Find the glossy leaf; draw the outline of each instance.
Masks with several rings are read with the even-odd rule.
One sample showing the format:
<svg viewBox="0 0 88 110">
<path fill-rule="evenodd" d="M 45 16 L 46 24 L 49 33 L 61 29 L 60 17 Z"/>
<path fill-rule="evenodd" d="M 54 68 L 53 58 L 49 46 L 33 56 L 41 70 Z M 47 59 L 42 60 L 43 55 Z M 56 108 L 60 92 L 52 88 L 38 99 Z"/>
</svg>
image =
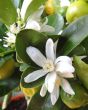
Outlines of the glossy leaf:
<svg viewBox="0 0 88 110">
<path fill-rule="evenodd" d="M 63 48 L 62 49 L 62 54 L 68 55 L 71 51 L 81 43 L 88 35 L 88 15 L 81 17 L 77 20 L 72 23 L 68 26 L 67 27 L 63 32 L 62 35 L 66 40 L 66 41 Z"/>
<path fill-rule="evenodd" d="M 70 54 L 72 57 L 74 54 L 79 56 L 86 55 L 86 50 L 84 46 L 82 45 L 77 46 L 74 50 L 73 48 L 73 50 Z"/>
<path fill-rule="evenodd" d="M 88 64 L 87 64 L 80 59 L 81 58 L 76 56 L 75 55 L 74 60 L 75 71 L 82 84 L 88 89 Z"/>
<path fill-rule="evenodd" d="M 42 98 L 39 94 L 38 92 L 37 94 L 36 94 L 32 97 L 31 101 L 28 106 L 27 110 L 42 110 L 42 106 L 44 102 L 45 98 Z"/>
<path fill-rule="evenodd" d="M 55 28 L 55 32 L 49 33 L 53 35 L 58 35 L 59 31 L 60 32 L 64 25 L 64 21 L 63 17 L 59 14 L 53 14 L 55 15 L 51 15 L 47 17 L 48 19 L 48 25 L 49 25 Z"/>
<path fill-rule="evenodd" d="M 86 91 L 78 82 L 74 81 L 75 82 L 71 84 L 72 87 L 75 93 L 75 95 L 73 96 L 71 96 L 62 90 L 61 93 L 61 98 L 64 103 L 70 108 L 73 109 L 78 108 L 84 106 L 88 104 L 88 93 Z"/>
<path fill-rule="evenodd" d="M 26 52 L 26 48 L 29 46 L 33 46 L 39 49 L 44 52 L 45 50 L 44 49 L 45 43 L 48 37 L 36 31 L 32 30 L 25 30 L 21 31 L 17 36 L 16 43 L 16 50 L 18 55 L 23 61 L 27 63 L 31 63 L 31 61 L 29 57 Z"/>
<path fill-rule="evenodd" d="M 16 10 L 11 0 L 7 0 L 3 1 L 5 0 L 0 0 L 0 21 L 5 24 L 7 25 L 11 25 L 12 24 L 16 21 L 17 15 Z"/>
<path fill-rule="evenodd" d="M 50 95 L 47 94 L 46 96 L 42 98 L 39 94 L 38 92 L 35 96 L 34 95 L 31 101 L 27 110 L 36 110 L 34 109 L 39 110 L 63 110 L 62 107 L 63 109 L 62 103 L 60 98 L 58 101 L 54 106 L 51 104 Z"/>
<path fill-rule="evenodd" d="M 48 96 L 46 96 L 45 101 L 42 107 L 42 110 L 63 110 L 63 104 L 60 97 L 59 98 L 55 105 L 53 106 L 51 102 L 50 95 Z"/>
<path fill-rule="evenodd" d="M 88 36 L 82 43 L 82 44 L 85 49 L 87 56 L 88 54 Z"/>
<path fill-rule="evenodd" d="M 1 40 L 1 36 L 5 35 L 5 33 L 7 29 L 5 25 L 1 23 L 0 24 L 0 38 Z"/>
<path fill-rule="evenodd" d="M 20 71 L 24 72 L 24 70 L 25 72 L 28 67 L 29 69 L 29 65 L 25 63 L 22 63 L 20 66 Z"/>
<path fill-rule="evenodd" d="M 46 0 L 39 0 L 35 1 L 37 0 L 32 0 L 32 1 L 29 5 L 26 12 L 25 16 L 25 20 L 27 20 L 27 18 L 37 10 L 40 6 L 44 4 Z"/>
</svg>

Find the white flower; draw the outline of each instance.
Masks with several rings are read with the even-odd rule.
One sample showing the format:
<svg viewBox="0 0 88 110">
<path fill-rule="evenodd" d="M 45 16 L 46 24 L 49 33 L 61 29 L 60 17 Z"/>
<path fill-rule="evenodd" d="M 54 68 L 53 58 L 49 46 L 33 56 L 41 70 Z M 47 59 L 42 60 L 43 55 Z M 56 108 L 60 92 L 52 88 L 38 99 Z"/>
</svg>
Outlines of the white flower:
<svg viewBox="0 0 88 110">
<path fill-rule="evenodd" d="M 41 89 L 40 94 L 42 97 L 46 95 L 47 89 L 48 91 L 51 95 L 51 101 L 53 105 L 55 104 L 59 96 L 59 87 L 61 86 L 65 92 L 66 92 L 71 95 L 74 95 L 74 92 L 69 83 L 66 79 L 63 78 L 72 78 L 74 77 L 72 73 L 75 71 L 73 65 L 72 67 L 72 62 L 71 58 L 70 58 L 66 56 L 61 56 L 56 59 L 56 52 L 57 42 L 54 44 L 52 40 L 53 39 L 48 39 L 46 43 L 46 48 L 45 53 L 46 51 L 46 57 L 37 49 L 34 47 L 30 46 L 26 49 L 27 53 L 32 60 L 39 66 L 42 68 L 42 69 L 35 71 L 26 76 L 24 79 L 25 82 L 28 83 L 35 81 L 44 76 L 46 76 L 45 79 L 45 81 Z"/>
<path fill-rule="evenodd" d="M 9 32 L 7 34 L 8 37 L 4 37 L 4 41 L 7 43 L 7 46 L 12 46 L 10 45 L 15 44 L 16 38 L 17 37 L 13 34 Z"/>
<path fill-rule="evenodd" d="M 41 20 L 41 16 L 44 10 L 44 6 L 41 6 L 38 10 L 29 16 L 27 20 L 24 24 L 23 27 L 24 25 L 24 29 L 31 29 L 41 32 L 54 32 L 55 31 L 54 27 L 47 25 L 48 21 L 47 17 L 46 19 L 43 23 Z M 28 7 L 32 1 L 33 0 L 24 0 L 23 5 L 22 3 L 21 13 L 19 9 L 17 9 L 18 17 L 19 18 L 22 20 L 20 22 L 26 21 L 23 19 L 25 19 L 25 15 Z M 19 33 L 21 29 L 21 27 L 19 23 L 13 23 L 10 27 L 10 31 L 15 34 Z"/>
<path fill-rule="evenodd" d="M 36 12 L 29 16 L 29 17 L 26 24 L 25 29 L 31 29 L 41 32 L 53 32 L 56 30 L 51 26 L 47 25 L 48 21 L 48 20 L 47 16 L 45 20 L 42 24 L 41 20 L 41 16 L 44 10 L 44 6 L 41 6 Z"/>
<path fill-rule="evenodd" d="M 70 1 L 68 0 L 60 0 L 60 5 L 61 7 L 68 6 L 70 5 Z"/>
<path fill-rule="evenodd" d="M 17 23 L 13 23 L 15 24 L 10 25 L 10 32 L 14 34 L 15 34 L 19 33 L 21 29 L 20 25 L 17 24 Z"/>
</svg>

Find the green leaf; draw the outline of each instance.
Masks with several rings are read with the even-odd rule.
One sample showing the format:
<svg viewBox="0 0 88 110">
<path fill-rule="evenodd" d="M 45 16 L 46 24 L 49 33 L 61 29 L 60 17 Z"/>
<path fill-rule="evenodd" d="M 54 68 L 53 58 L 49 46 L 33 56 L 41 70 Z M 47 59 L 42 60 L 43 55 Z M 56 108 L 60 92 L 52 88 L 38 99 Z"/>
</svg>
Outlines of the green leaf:
<svg viewBox="0 0 88 110">
<path fill-rule="evenodd" d="M 14 53 L 15 50 L 10 48 L 11 49 L 7 48 L 9 49 L 2 47 L 1 46 L 2 51 L 0 53 L 0 57 L 3 57 L 10 54 Z"/>
<path fill-rule="evenodd" d="M 25 63 L 22 63 L 20 66 L 20 71 L 24 72 L 24 70 L 25 72 L 28 67 L 29 69 L 29 65 Z"/>
<path fill-rule="evenodd" d="M 78 45 L 70 54 L 70 56 L 73 56 L 74 54 L 79 56 L 86 55 L 86 50 L 84 46 L 82 45 Z"/>
<path fill-rule="evenodd" d="M 63 104 L 60 97 L 59 98 L 55 105 L 53 106 L 51 102 L 50 95 L 48 96 L 46 96 L 44 103 L 42 107 L 42 110 L 63 110 Z"/>
<path fill-rule="evenodd" d="M 84 106 L 88 104 L 88 94 L 84 88 L 77 82 L 76 81 L 73 83 L 71 83 L 71 85 L 75 93 L 75 95 L 73 96 L 71 96 L 62 90 L 61 91 L 61 98 L 64 103 L 70 108 L 73 109 L 78 108 Z"/>
<path fill-rule="evenodd" d="M 26 12 L 25 16 L 25 20 L 27 20 L 28 17 L 37 10 L 40 6 L 44 4 L 46 0 L 39 0 L 35 1 L 37 0 L 32 0 L 32 1 L 29 5 Z"/>
<path fill-rule="evenodd" d="M 0 80 L 0 97 L 6 95 L 7 94 L 14 89 L 19 86 L 20 78 L 21 75 L 19 71 L 17 70 L 19 69 L 15 69 L 14 73 L 13 74 L 10 78 L 4 80 Z"/>
<path fill-rule="evenodd" d="M 0 21 L 5 24 L 7 25 L 11 25 L 12 24 L 16 21 L 17 15 L 16 10 L 11 0 L 7 0 L 3 1 L 5 0 L 0 0 Z"/>
<path fill-rule="evenodd" d="M 83 107 L 82 107 L 76 110 L 87 110 L 88 109 L 88 105 Z"/>
<path fill-rule="evenodd" d="M 1 34 L 2 36 L 5 35 L 5 33 L 7 29 L 5 25 L 1 23 L 0 24 L 0 40 L 1 38 Z"/>
<path fill-rule="evenodd" d="M 73 59 L 74 63 L 75 71 L 82 84 L 88 89 L 88 64 L 87 64 L 80 59 L 80 57 L 74 56 L 74 61 Z"/>
<path fill-rule="evenodd" d="M 87 56 L 88 54 L 88 36 L 82 43 L 82 44 L 85 49 Z"/>
<path fill-rule="evenodd" d="M 47 17 L 48 19 L 48 25 L 49 25 L 55 28 L 55 32 L 49 33 L 53 35 L 58 35 L 59 31 L 60 32 L 64 25 L 64 21 L 63 17 L 59 14 L 53 14 L 55 15 L 51 15 Z"/>
<path fill-rule="evenodd" d="M 42 110 L 42 106 L 44 102 L 45 98 L 42 98 L 39 93 L 38 93 L 34 95 L 31 100 L 28 106 L 27 110 Z"/>
<path fill-rule="evenodd" d="M 18 55 L 24 62 L 28 64 L 31 63 L 31 59 L 29 57 L 26 52 L 26 48 L 29 46 L 33 46 L 39 49 L 41 49 L 39 50 L 44 52 L 45 50 L 44 51 L 45 43 L 48 37 L 36 31 L 32 30 L 24 30 L 22 31 L 17 35 L 16 40 L 16 50 Z"/>
<path fill-rule="evenodd" d="M 41 86 L 44 81 L 44 77 L 41 78 L 36 81 L 29 83 L 25 83 L 24 78 L 29 74 L 32 72 L 37 70 L 39 68 L 36 68 L 29 66 L 30 67 L 25 70 L 27 71 L 24 71 L 21 77 L 21 83 L 24 88 L 32 88 L 36 87 Z"/>
<path fill-rule="evenodd" d="M 39 93 L 38 93 L 36 94 L 35 94 L 31 100 L 31 101 L 27 110 L 63 110 L 62 107 L 63 109 L 62 103 L 60 97 L 58 101 L 54 106 L 51 104 L 50 95 L 47 94 L 44 98 L 41 97 Z"/>
<path fill-rule="evenodd" d="M 65 43 L 63 48 L 62 49 L 62 54 L 67 55 L 76 47 L 88 36 L 88 15 L 81 17 L 77 20 L 72 23 L 63 31 L 62 36 L 66 39 L 67 39 Z"/>
</svg>

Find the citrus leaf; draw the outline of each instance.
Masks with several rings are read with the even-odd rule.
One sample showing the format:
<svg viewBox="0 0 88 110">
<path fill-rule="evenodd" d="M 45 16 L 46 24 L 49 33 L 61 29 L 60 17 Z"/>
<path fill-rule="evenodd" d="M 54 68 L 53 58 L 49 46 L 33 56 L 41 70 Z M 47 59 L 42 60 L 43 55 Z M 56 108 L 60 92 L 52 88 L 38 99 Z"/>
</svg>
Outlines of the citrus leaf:
<svg viewBox="0 0 88 110">
<path fill-rule="evenodd" d="M 82 44 L 85 49 L 87 56 L 88 54 L 88 36 L 82 43 Z"/>
<path fill-rule="evenodd" d="M 88 94 L 84 88 L 77 82 L 76 81 L 73 83 L 71 83 L 71 85 L 75 93 L 75 95 L 73 96 L 71 96 L 62 90 L 61 91 L 61 98 L 64 103 L 70 108 L 73 109 L 78 108 L 84 106 L 88 104 Z"/>
<path fill-rule="evenodd" d="M 50 95 L 48 94 L 44 97 L 42 98 L 39 93 L 38 93 L 34 95 L 30 102 L 29 106 L 27 110 L 36 110 L 34 109 L 39 110 L 63 110 L 62 107 L 63 109 L 62 103 L 60 98 L 58 101 L 54 106 L 51 104 Z"/>
<path fill-rule="evenodd" d="M 68 26 L 67 27 L 63 32 L 62 35 L 65 39 L 67 39 L 65 43 L 63 48 L 62 49 L 62 54 L 68 55 L 72 50 L 76 47 L 86 38 L 87 38 L 88 34 L 88 15 L 81 17 L 73 22 Z"/>
<path fill-rule="evenodd" d="M 74 56 L 74 63 L 75 71 L 82 84 L 86 87 L 87 90 L 88 88 L 88 64 L 87 64 L 80 59 L 80 57 L 76 56 Z"/>
<path fill-rule="evenodd" d="M 32 30 L 24 30 L 22 31 L 17 35 L 16 40 L 16 50 L 18 55 L 24 62 L 28 64 L 31 63 L 31 59 L 29 57 L 26 52 L 26 48 L 30 46 L 33 46 L 39 49 L 41 49 L 39 50 L 44 52 L 44 47 L 45 49 L 44 45 L 45 47 L 45 43 L 48 37 L 36 31 Z"/>
<path fill-rule="evenodd" d="M 51 15 L 47 17 L 48 19 L 48 25 L 49 25 L 55 28 L 55 32 L 49 33 L 53 35 L 58 35 L 59 31 L 60 32 L 64 25 L 64 21 L 63 17 L 59 14 L 53 14 L 55 15 Z"/>
<path fill-rule="evenodd" d="M 11 25 L 12 24 L 16 21 L 17 15 L 16 10 L 11 0 L 7 0 L 3 1 L 5 0 L 0 0 L 0 21 L 5 24 L 7 25 Z"/>
</svg>

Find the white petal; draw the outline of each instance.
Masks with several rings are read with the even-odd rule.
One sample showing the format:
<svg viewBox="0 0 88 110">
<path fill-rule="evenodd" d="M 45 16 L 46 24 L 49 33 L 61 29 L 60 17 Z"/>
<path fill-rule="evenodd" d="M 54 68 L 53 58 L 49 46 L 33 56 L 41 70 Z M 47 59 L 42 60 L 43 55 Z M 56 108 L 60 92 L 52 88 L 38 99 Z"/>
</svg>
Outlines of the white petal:
<svg viewBox="0 0 88 110">
<path fill-rule="evenodd" d="M 63 74 L 67 74 L 71 75 L 68 77 L 72 76 L 73 78 L 73 74 L 69 74 L 71 73 L 73 73 L 75 70 L 73 66 L 72 65 L 65 62 L 60 62 L 56 64 L 56 71 L 57 71 L 59 75 L 60 72 L 63 76 Z"/>
<path fill-rule="evenodd" d="M 32 29 L 38 31 L 41 29 L 41 28 L 38 22 L 34 20 L 30 19 L 29 19 L 25 27 L 25 29 Z"/>
<path fill-rule="evenodd" d="M 24 19 L 26 12 L 27 9 L 29 5 L 32 1 L 33 0 L 24 0 L 22 6 L 21 11 L 21 15 L 22 19 Z"/>
<path fill-rule="evenodd" d="M 62 62 L 63 61 L 64 62 L 68 62 L 66 63 L 72 64 L 72 59 L 70 57 L 66 56 L 61 56 L 57 58 L 55 62 L 55 63 Z"/>
<path fill-rule="evenodd" d="M 40 91 L 40 95 L 43 97 L 46 95 L 47 89 L 45 85 L 46 84 L 43 84 L 41 90 Z"/>
<path fill-rule="evenodd" d="M 52 105 L 56 105 L 55 104 L 57 101 L 59 97 L 59 88 L 55 87 L 52 93 L 51 94 L 51 99 Z"/>
<path fill-rule="evenodd" d="M 52 93 L 51 92 L 53 91 L 56 81 L 57 76 L 55 72 L 51 72 L 53 73 L 48 73 L 48 74 L 45 79 L 45 84 L 48 90 L 48 92 Z"/>
<path fill-rule="evenodd" d="M 61 86 L 65 92 L 71 95 L 75 95 L 75 93 L 72 88 L 70 84 L 67 80 L 63 79 L 62 80 Z"/>
<path fill-rule="evenodd" d="M 17 37 L 13 34 L 9 32 L 7 33 L 8 37 L 4 37 L 4 39 L 9 47 L 11 44 L 15 44 L 16 38 Z"/>
<path fill-rule="evenodd" d="M 24 80 L 27 84 L 28 83 L 35 81 L 44 76 L 47 74 L 43 69 L 39 70 L 38 70 L 31 73 L 24 78 Z"/>
<path fill-rule="evenodd" d="M 52 39 L 48 39 L 46 43 L 46 55 L 47 59 L 49 59 L 53 61 L 55 60 L 54 45 L 53 40 Z"/>
<path fill-rule="evenodd" d="M 30 46 L 26 49 L 26 51 L 29 56 L 35 63 L 41 67 L 43 67 L 44 63 L 45 65 L 46 59 L 43 55 L 37 48 Z"/>
</svg>

